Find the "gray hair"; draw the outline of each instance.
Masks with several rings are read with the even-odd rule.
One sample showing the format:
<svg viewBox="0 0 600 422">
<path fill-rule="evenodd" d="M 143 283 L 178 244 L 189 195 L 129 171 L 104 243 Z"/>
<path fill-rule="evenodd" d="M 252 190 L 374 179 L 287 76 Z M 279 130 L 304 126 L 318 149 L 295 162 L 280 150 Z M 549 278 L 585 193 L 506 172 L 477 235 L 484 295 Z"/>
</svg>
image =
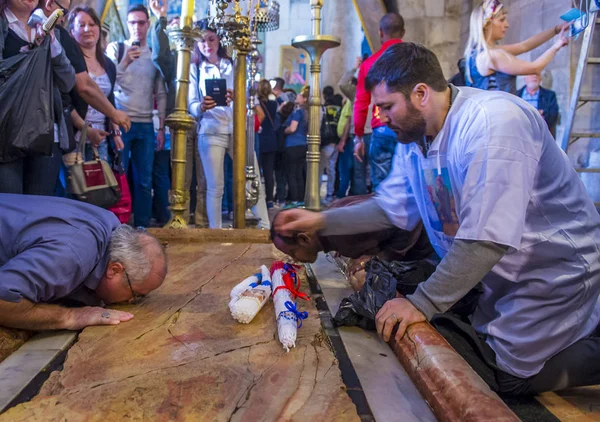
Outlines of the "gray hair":
<svg viewBox="0 0 600 422">
<path fill-rule="evenodd" d="M 166 257 L 163 249 L 158 240 L 149 234 L 144 230 L 134 228 L 125 224 L 122 224 L 113 231 L 109 247 L 110 257 L 111 261 L 120 263 L 124 266 L 131 281 L 140 282 L 146 279 L 150 272 L 154 255 L 161 254 L 166 266 Z M 151 247 L 152 244 L 158 247 L 159 253 L 154 252 Z"/>
</svg>

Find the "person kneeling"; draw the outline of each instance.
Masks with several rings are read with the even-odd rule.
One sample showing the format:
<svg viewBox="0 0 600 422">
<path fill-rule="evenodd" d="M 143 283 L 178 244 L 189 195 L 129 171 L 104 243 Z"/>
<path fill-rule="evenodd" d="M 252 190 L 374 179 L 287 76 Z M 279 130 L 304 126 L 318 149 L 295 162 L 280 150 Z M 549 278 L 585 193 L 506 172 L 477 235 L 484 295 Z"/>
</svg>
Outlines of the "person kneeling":
<svg viewBox="0 0 600 422">
<path fill-rule="evenodd" d="M 143 230 L 120 224 L 115 215 L 109 211 L 81 202 L 62 198 L 0 194 L 0 326 L 36 331 L 61 329 L 78 330 L 91 325 L 114 325 L 134 318 L 129 312 L 106 309 L 101 306 L 125 302 L 133 303 L 162 285 L 167 272 L 167 257 L 158 240 Z"/>
</svg>

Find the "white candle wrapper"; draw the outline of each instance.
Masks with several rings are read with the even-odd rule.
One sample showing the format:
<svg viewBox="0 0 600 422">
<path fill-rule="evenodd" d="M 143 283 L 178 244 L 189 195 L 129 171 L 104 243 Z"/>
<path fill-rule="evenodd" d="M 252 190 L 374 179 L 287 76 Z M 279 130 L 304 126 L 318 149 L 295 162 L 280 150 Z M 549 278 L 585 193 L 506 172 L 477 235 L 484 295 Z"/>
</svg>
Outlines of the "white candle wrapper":
<svg viewBox="0 0 600 422">
<path fill-rule="evenodd" d="M 233 289 L 240 293 L 230 301 L 229 306 L 232 317 L 241 323 L 249 324 L 262 308 L 271 295 L 271 288 L 270 275 L 268 270 L 264 264 L 261 268 L 261 273 L 248 278 L 240 283 Z M 255 281 L 248 282 L 252 277 Z M 243 286 L 247 287 L 243 290 L 240 290 Z M 258 282 L 260 277 L 260 285 Z"/>
</svg>

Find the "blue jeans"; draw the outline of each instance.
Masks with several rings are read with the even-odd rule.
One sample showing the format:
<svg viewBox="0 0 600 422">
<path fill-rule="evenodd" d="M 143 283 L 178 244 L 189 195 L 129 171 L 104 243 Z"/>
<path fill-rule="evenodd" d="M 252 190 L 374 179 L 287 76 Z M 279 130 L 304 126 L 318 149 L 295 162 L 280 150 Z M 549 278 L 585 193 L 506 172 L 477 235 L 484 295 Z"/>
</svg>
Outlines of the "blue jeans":
<svg viewBox="0 0 600 422">
<path fill-rule="evenodd" d="M 152 213 L 152 177 L 155 147 L 155 139 L 153 123 L 143 123 L 133 122 L 130 131 L 122 135 L 124 145 L 123 156 L 123 165 L 127 171 L 130 159 L 132 161 L 133 169 L 133 184 L 132 188 L 133 194 L 133 202 L 134 224 L 137 227 L 146 227 L 149 225 Z"/>
<path fill-rule="evenodd" d="M 109 160 L 108 147 L 108 141 L 105 141 L 97 146 L 98 154 L 100 159 L 107 162 L 111 165 L 111 160 Z M 85 149 L 85 160 L 90 162 L 93 158 L 92 147 L 90 144 L 86 144 Z"/>
<path fill-rule="evenodd" d="M 368 193 L 367 182 L 367 169 L 369 162 L 369 150 L 370 146 L 371 134 L 364 134 L 363 138 L 364 144 L 365 142 L 364 148 L 365 154 L 361 162 L 355 156 L 353 159 L 354 163 L 353 164 L 352 180 L 353 192 L 351 192 L 355 195 L 363 195 Z"/>
<path fill-rule="evenodd" d="M 354 149 L 353 140 L 353 135 L 346 142 L 343 152 L 339 156 L 338 167 L 338 171 L 340 179 L 339 187 L 337 193 L 337 198 L 342 198 L 346 196 L 352 179 L 354 163 L 354 158 L 353 153 Z M 350 194 L 355 195 L 355 186 L 353 182 Z"/>
<path fill-rule="evenodd" d="M 169 190 L 171 186 L 170 175 L 170 150 L 163 150 L 154 152 L 154 159 L 152 177 L 152 183 L 154 192 L 153 203 L 153 214 L 158 223 L 162 225 L 166 224 L 170 220 L 169 199 Z"/>
<path fill-rule="evenodd" d="M 371 167 L 371 178 L 373 192 L 376 188 L 387 176 L 391 169 L 395 148 L 397 144 L 396 135 L 393 131 L 386 126 L 381 126 L 374 129 L 372 134 L 369 155 Z"/>
<path fill-rule="evenodd" d="M 0 163 L 0 193 L 22 194 L 52 196 L 54 195 L 62 160 L 62 152 L 59 147 L 58 143 L 54 143 L 52 149 L 52 154 L 49 156 L 28 156 L 12 161 L 5 163 Z"/>
</svg>

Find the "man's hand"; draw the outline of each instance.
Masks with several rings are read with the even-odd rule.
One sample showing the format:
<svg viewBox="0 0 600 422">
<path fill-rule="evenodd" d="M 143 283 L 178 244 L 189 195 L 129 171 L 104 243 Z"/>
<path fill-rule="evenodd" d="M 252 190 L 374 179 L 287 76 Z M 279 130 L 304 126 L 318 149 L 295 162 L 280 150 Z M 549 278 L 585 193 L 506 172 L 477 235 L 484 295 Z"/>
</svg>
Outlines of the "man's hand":
<svg viewBox="0 0 600 422">
<path fill-rule="evenodd" d="M 157 133 L 156 140 L 156 151 L 160 151 L 163 150 L 165 142 L 165 135 L 164 128 L 163 130 L 159 130 Z"/>
<path fill-rule="evenodd" d="M 544 113 L 542 109 L 538 109 L 539 114 L 542 116 L 544 115 Z"/>
<path fill-rule="evenodd" d="M 411 302 L 404 298 L 398 298 L 387 301 L 376 315 L 376 321 L 377 331 L 384 341 L 389 342 L 393 327 L 399 322 L 399 326 L 395 337 L 396 341 L 401 340 L 405 333 L 409 325 L 427 320 L 424 314 L 423 314 L 413 306 Z"/>
<path fill-rule="evenodd" d="M 315 232 L 325 227 L 325 220 L 322 213 L 299 209 L 291 209 L 280 212 L 276 220 L 275 230 L 285 236 L 290 236 L 298 232 Z"/>
<path fill-rule="evenodd" d="M 108 136 L 109 136 L 109 133 L 103 130 L 90 127 L 88 127 L 87 136 L 88 139 L 92 145 L 96 147 Z"/>
<path fill-rule="evenodd" d="M 125 67 L 128 67 L 130 64 L 141 56 L 141 50 L 139 46 L 130 46 L 126 51 L 123 60 Z"/>
<path fill-rule="evenodd" d="M 126 132 L 130 131 L 131 123 L 129 116 L 124 112 L 120 110 L 115 109 L 115 110 L 113 114 L 110 118 L 111 122 L 121 127 Z"/>
<path fill-rule="evenodd" d="M 202 112 L 205 112 L 216 107 L 216 101 L 212 99 L 213 98 L 209 96 L 205 96 L 200 106 Z"/>
<path fill-rule="evenodd" d="M 152 12 L 157 18 L 166 17 L 167 15 L 167 0 L 162 0 L 162 6 L 160 0 L 151 0 L 150 3 L 150 8 Z"/>
<path fill-rule="evenodd" d="M 82 308 L 70 308 L 66 319 L 64 328 L 70 330 L 79 330 L 88 326 L 99 325 L 114 325 L 131 320 L 134 316 L 133 314 L 121 311 L 107 309 L 99 307 L 84 307 Z"/>
<path fill-rule="evenodd" d="M 355 62 L 354 69 L 359 69 L 363 61 L 362 57 L 358 56 L 360 57 L 357 57 Z"/>
<path fill-rule="evenodd" d="M 346 140 L 340 140 L 338 144 L 337 143 L 337 148 L 338 152 L 343 153 L 344 151 Z"/>
<path fill-rule="evenodd" d="M 364 142 L 362 137 L 360 137 L 356 136 L 354 142 L 354 155 L 358 161 L 362 163 L 365 152 L 364 151 Z"/>
</svg>

